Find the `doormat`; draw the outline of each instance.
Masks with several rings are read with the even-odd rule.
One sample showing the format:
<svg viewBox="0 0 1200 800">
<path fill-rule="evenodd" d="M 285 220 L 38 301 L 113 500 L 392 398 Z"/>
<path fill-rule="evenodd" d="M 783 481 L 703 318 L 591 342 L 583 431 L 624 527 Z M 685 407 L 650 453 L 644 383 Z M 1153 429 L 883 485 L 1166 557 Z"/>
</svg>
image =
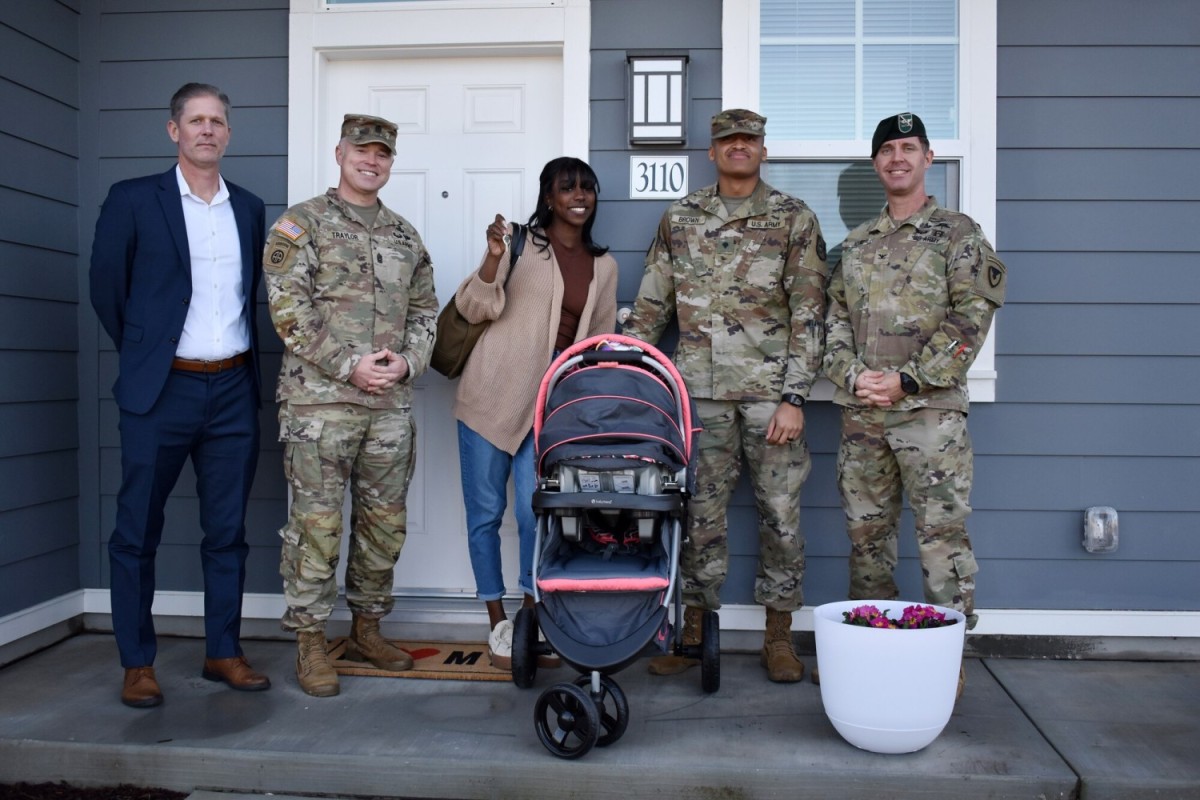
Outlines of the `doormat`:
<svg viewBox="0 0 1200 800">
<path fill-rule="evenodd" d="M 366 661 L 354 661 L 346 658 L 346 637 L 338 637 L 328 643 L 327 650 L 335 671 L 340 675 L 452 680 L 495 681 L 511 681 L 511 671 L 493 667 L 489 660 L 487 643 L 473 642 L 414 641 L 389 640 L 392 644 L 409 653 L 414 662 L 413 669 L 404 671 L 392 671 L 378 668 Z"/>
</svg>

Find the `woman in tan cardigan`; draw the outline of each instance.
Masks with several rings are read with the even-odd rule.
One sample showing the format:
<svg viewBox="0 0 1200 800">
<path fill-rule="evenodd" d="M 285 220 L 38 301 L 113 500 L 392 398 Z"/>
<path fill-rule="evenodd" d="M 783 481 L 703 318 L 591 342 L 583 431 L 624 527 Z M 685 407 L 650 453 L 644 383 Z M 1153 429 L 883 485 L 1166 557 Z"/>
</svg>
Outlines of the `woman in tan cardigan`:
<svg viewBox="0 0 1200 800">
<path fill-rule="evenodd" d="M 618 267 L 613 257 L 591 239 L 599 187 L 595 172 L 580 159 L 563 157 L 548 162 L 541 172 L 538 206 L 530 218 L 527 243 L 509 274 L 506 242 L 510 227 L 499 214 L 486 231 L 487 249 L 480 267 L 459 286 L 454 301 L 468 322 L 492 321 L 475 346 L 463 370 L 456 398 L 461 473 L 468 528 L 468 545 L 479 598 L 485 601 L 490 621 L 489 653 L 496 667 L 510 668 L 512 627 L 502 604 L 505 589 L 501 563 L 499 528 L 507 505 L 507 485 L 511 474 L 514 482 L 515 512 L 519 536 L 520 585 L 525 606 L 533 606 L 532 566 L 536 522 L 531 503 L 536 484 L 532 423 L 540 380 L 556 353 L 589 336 L 614 332 Z M 541 657 L 539 666 L 555 666 L 557 659 Z"/>
</svg>

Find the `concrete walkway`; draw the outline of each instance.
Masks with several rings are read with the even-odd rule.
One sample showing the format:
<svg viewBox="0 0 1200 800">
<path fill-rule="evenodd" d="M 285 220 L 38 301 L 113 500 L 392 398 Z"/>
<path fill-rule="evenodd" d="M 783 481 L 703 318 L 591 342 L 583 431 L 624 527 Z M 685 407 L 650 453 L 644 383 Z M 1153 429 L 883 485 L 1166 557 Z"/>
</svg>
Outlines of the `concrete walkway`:
<svg viewBox="0 0 1200 800">
<path fill-rule="evenodd" d="M 709 696 L 700 691 L 698 670 L 672 678 L 652 678 L 640 662 L 615 676 L 631 704 L 629 728 L 621 740 L 570 762 L 550 755 L 534 733 L 533 708 L 544 688 L 576 676 L 569 670 L 540 671 L 532 691 L 501 683 L 347 677 L 339 697 L 318 700 L 300 692 L 293 673 L 294 645 L 278 641 L 248 641 L 247 656 L 275 682 L 268 693 L 238 693 L 199 678 L 203 642 L 180 638 L 161 639 L 157 670 L 167 701 L 155 710 L 126 709 L 118 700 L 120 676 L 111 636 L 85 633 L 0 669 L 0 782 L 63 780 L 82 785 L 137 784 L 193 792 L 194 800 L 230 800 L 269 793 L 309 797 L 530 798 L 633 800 L 640 798 L 1085 798 L 1200 798 L 1200 662 L 1075 661 L 967 659 L 968 686 L 946 730 L 931 746 L 916 754 L 883 757 L 845 744 L 824 716 L 818 686 L 768 683 L 755 655 L 723 654 L 721 691 Z"/>
</svg>

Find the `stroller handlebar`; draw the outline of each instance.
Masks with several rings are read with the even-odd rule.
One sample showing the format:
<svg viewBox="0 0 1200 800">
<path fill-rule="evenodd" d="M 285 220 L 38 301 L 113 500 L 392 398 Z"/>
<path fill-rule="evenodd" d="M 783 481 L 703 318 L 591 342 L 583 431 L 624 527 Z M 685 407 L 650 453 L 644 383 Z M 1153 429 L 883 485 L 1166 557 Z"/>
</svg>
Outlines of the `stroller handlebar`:
<svg viewBox="0 0 1200 800">
<path fill-rule="evenodd" d="M 590 366 L 605 363 L 632 364 L 641 365 L 645 356 L 643 352 L 631 350 L 606 350 L 602 351 L 588 350 L 578 354 L 582 363 Z"/>
</svg>

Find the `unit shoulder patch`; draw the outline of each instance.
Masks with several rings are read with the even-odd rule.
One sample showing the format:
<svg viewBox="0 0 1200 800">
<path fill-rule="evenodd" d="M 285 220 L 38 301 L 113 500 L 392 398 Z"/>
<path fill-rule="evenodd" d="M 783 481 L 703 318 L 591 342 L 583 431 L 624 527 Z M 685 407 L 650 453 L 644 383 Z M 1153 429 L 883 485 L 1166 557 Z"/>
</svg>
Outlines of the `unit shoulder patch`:
<svg viewBox="0 0 1200 800">
<path fill-rule="evenodd" d="M 1006 267 L 993 253 L 987 252 L 975 280 L 973 289 L 975 293 L 983 297 L 998 307 L 1003 305 L 1006 291 Z"/>
<path fill-rule="evenodd" d="M 275 235 L 274 231 L 266 245 L 263 258 L 263 268 L 265 272 L 276 274 L 284 273 L 289 270 L 299 251 L 299 245 L 281 236 Z"/>
</svg>

